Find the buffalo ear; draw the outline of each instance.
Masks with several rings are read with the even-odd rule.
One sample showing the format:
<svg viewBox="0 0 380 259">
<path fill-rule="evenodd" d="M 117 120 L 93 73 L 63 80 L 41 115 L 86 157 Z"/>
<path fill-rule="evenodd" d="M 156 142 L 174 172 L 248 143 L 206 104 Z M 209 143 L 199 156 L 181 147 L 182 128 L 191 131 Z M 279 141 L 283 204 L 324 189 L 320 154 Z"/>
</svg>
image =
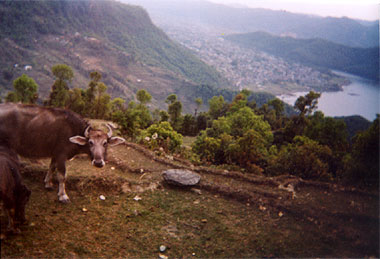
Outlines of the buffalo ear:
<svg viewBox="0 0 380 259">
<path fill-rule="evenodd" d="M 120 137 L 112 137 L 108 140 L 108 144 L 111 146 L 115 146 L 121 144 L 125 142 L 125 139 Z"/>
<path fill-rule="evenodd" d="M 69 138 L 70 142 L 83 146 L 87 144 L 87 139 L 85 137 L 79 136 L 74 136 Z"/>
</svg>

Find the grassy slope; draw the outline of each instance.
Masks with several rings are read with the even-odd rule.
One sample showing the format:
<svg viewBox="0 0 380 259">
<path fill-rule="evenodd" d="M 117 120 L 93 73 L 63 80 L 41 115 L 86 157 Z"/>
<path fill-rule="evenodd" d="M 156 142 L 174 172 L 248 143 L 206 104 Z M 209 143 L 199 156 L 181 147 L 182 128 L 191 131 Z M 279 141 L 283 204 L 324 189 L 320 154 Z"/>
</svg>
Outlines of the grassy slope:
<svg viewBox="0 0 380 259">
<path fill-rule="evenodd" d="M 296 189 L 296 197 L 272 184 L 270 179 L 241 175 L 233 172 L 225 173 L 198 170 L 202 175 L 201 185 L 197 187 L 201 194 L 188 189 L 173 188 L 161 182 L 161 170 L 174 167 L 173 162 L 161 163 L 153 160 L 149 152 L 142 153 L 129 146 L 121 145 L 110 150 L 109 163 L 102 169 L 91 167 L 87 158 L 78 158 L 68 163 L 68 178 L 67 191 L 72 200 L 71 204 L 65 205 L 58 203 L 56 193 L 44 190 L 43 177 L 48 165 L 48 160 L 42 161 L 42 165 L 29 165 L 23 170 L 26 183 L 32 190 L 31 199 L 27 207 L 26 214 L 29 224 L 22 227 L 22 234 L 10 236 L 1 241 L 1 257 L 69 257 L 73 256 L 88 257 L 157 257 L 159 253 L 159 246 L 164 245 L 169 248 L 162 254 L 172 257 L 350 257 L 379 256 L 378 213 L 378 194 L 365 193 L 349 189 L 344 190 L 339 186 L 326 189 L 318 185 L 299 185 Z M 1 214 L 2 234 L 6 224 L 4 214 Z M 98 195 L 104 195 L 107 200 L 101 201 Z M 134 200 L 136 195 L 142 198 L 138 201 Z M 185 165 L 175 162 L 176 166 Z"/>
</svg>

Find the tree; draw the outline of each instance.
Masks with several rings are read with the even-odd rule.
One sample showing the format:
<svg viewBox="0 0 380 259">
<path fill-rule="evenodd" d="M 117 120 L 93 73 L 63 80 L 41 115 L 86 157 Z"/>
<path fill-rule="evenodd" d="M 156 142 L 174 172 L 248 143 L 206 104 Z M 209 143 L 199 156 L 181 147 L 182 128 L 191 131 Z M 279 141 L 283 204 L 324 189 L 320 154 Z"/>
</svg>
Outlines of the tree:
<svg viewBox="0 0 380 259">
<path fill-rule="evenodd" d="M 150 103 L 152 96 L 144 89 L 142 89 L 138 91 L 136 95 L 137 97 L 137 99 L 142 105 L 146 105 L 149 101 Z"/>
<path fill-rule="evenodd" d="M 202 98 L 196 98 L 195 100 L 196 106 L 194 114 L 194 117 L 198 116 L 197 115 L 198 110 L 200 109 L 203 103 L 203 102 Z"/>
<path fill-rule="evenodd" d="M 38 86 L 34 79 L 24 74 L 23 75 L 13 81 L 13 86 L 15 90 L 14 92 L 9 92 L 6 98 L 7 102 L 14 102 L 31 103 L 35 103 L 38 98 Z"/>
<path fill-rule="evenodd" d="M 145 105 L 141 104 L 137 104 L 132 100 L 128 105 L 127 109 L 117 110 L 112 113 L 112 119 L 119 124 L 123 133 L 129 136 L 133 139 L 137 138 L 142 130 L 146 129 L 152 122 L 152 117 L 149 110 Z"/>
<path fill-rule="evenodd" d="M 322 95 L 319 93 L 317 93 L 313 91 L 311 91 L 305 96 L 300 96 L 296 101 L 294 107 L 300 111 L 300 116 L 307 116 L 312 114 L 317 107 L 318 102 L 318 98 Z"/>
<path fill-rule="evenodd" d="M 117 97 L 112 100 L 110 105 L 111 109 L 111 114 L 112 114 L 118 111 L 125 110 L 124 103 L 125 105 L 125 100 L 121 98 Z"/>
<path fill-rule="evenodd" d="M 244 107 L 238 111 L 227 118 L 231 126 L 231 135 L 236 137 L 240 137 L 244 135 L 248 130 L 252 129 L 259 133 L 264 139 L 267 144 L 273 142 L 273 136 L 270 125 L 260 116 L 255 114 L 249 107 Z"/>
<path fill-rule="evenodd" d="M 216 96 L 212 97 L 209 101 L 209 114 L 211 118 L 212 119 L 216 119 L 221 116 L 222 116 L 226 113 L 227 107 L 227 105 L 225 101 L 223 96 L 219 95 L 221 96 Z"/>
<path fill-rule="evenodd" d="M 288 142 L 291 142 L 294 137 L 298 135 L 303 135 L 305 128 L 309 122 L 308 116 L 312 114 L 317 107 L 319 95 L 321 94 L 311 91 L 305 96 L 300 96 L 296 101 L 294 107 L 300 112 L 298 116 L 291 117 L 289 121 L 285 124 L 285 128 L 283 130 L 283 139 Z"/>
<path fill-rule="evenodd" d="M 160 120 L 160 122 L 167 121 L 169 120 L 169 115 L 166 111 L 162 110 L 159 112 Z"/>
<path fill-rule="evenodd" d="M 58 64 L 52 67 L 52 72 L 55 77 L 60 80 L 63 81 L 71 83 L 72 79 L 73 79 L 74 75 L 72 68 L 70 66 L 63 64 Z"/>
<path fill-rule="evenodd" d="M 84 97 L 85 107 L 83 111 L 84 115 L 91 118 L 105 119 L 110 116 L 111 106 L 111 99 L 110 95 L 106 93 L 108 87 L 104 83 L 100 81 L 102 77 L 101 73 L 97 71 L 92 71 L 90 75 L 91 80 L 88 87 L 84 93 Z"/>
<path fill-rule="evenodd" d="M 88 87 L 85 92 L 85 105 L 84 114 L 89 117 L 95 116 L 94 115 L 95 111 L 94 110 L 95 100 L 96 96 L 97 86 L 102 77 L 101 73 L 97 71 L 92 71 L 94 72 L 90 72 L 90 77 L 91 81 L 89 83 Z"/>
<path fill-rule="evenodd" d="M 69 97 L 69 84 L 72 80 L 74 76 L 73 69 L 72 71 L 71 67 L 64 64 L 59 64 L 52 67 L 52 72 L 56 79 L 52 87 L 52 89 L 47 102 L 48 105 L 56 107 L 65 107 L 67 101 Z"/>
<path fill-rule="evenodd" d="M 347 142 L 348 135 L 345 122 L 342 120 L 335 119 L 330 117 L 324 117 L 324 114 L 320 111 L 316 111 L 313 116 L 309 117 L 309 122 L 306 128 L 305 127 L 304 135 L 314 140 L 318 141 L 320 144 L 329 146 L 334 152 L 345 152 L 348 147 L 348 140 Z"/>
<path fill-rule="evenodd" d="M 180 131 L 179 131 L 182 135 L 189 136 L 195 136 L 196 134 L 196 121 L 194 117 L 190 114 L 186 114 L 183 118 L 183 120 Z"/>
<path fill-rule="evenodd" d="M 166 102 L 166 103 L 170 104 L 168 106 L 168 112 L 170 120 L 170 122 L 173 128 L 178 131 L 180 129 L 181 123 L 182 104 L 181 102 L 177 100 L 177 95 L 173 94 L 172 94 L 167 97 Z"/>
<path fill-rule="evenodd" d="M 85 108 L 84 95 L 84 90 L 78 88 L 74 88 L 74 89 L 69 90 L 68 94 L 68 98 L 66 102 L 66 107 L 75 112 L 81 114 L 83 114 L 84 106 Z"/>
<path fill-rule="evenodd" d="M 285 107 L 284 109 L 284 104 L 280 99 L 276 98 L 273 99 L 269 101 L 268 102 L 268 106 L 272 107 L 274 109 L 271 109 L 268 113 L 264 115 L 264 119 L 268 121 L 272 127 L 273 130 L 278 130 L 282 128 L 283 128 L 285 119 L 284 113 Z"/>
<path fill-rule="evenodd" d="M 109 113 L 110 109 L 110 102 L 111 98 L 109 94 L 106 93 L 107 87 L 103 82 L 99 82 L 97 85 L 95 93 L 95 101 L 93 104 L 93 114 L 92 114 L 94 118 L 102 119 L 106 119 Z"/>
<path fill-rule="evenodd" d="M 166 103 L 171 104 L 173 104 L 176 100 L 177 102 L 177 95 L 175 94 L 170 94 L 165 101 Z"/>
<path fill-rule="evenodd" d="M 231 114 L 241 109 L 242 108 L 247 106 L 247 97 L 246 93 L 242 93 L 244 92 L 237 94 L 234 99 L 232 103 L 229 105 L 229 109 L 227 114 Z"/>
<path fill-rule="evenodd" d="M 283 115 L 284 111 L 284 105 L 283 101 L 279 100 L 281 99 L 275 98 L 271 100 L 268 103 L 268 105 L 273 107 L 276 113 L 277 118 Z"/>
</svg>

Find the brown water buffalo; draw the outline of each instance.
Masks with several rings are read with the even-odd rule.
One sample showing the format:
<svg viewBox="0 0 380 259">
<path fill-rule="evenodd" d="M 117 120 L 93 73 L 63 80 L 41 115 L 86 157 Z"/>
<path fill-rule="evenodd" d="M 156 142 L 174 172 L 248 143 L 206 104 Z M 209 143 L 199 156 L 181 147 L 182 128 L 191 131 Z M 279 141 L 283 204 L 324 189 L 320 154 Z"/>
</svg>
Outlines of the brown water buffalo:
<svg viewBox="0 0 380 259">
<path fill-rule="evenodd" d="M 3 202 L 3 207 L 8 217 L 8 230 L 14 232 L 20 232 L 18 228 L 15 228 L 15 220 L 21 223 L 25 221 L 25 206 L 29 199 L 31 193 L 29 189 L 24 185 L 19 171 L 19 163 L 17 154 L 8 148 L 0 145 L 0 198 Z"/>
<path fill-rule="evenodd" d="M 90 155 L 93 165 L 99 167 L 104 166 L 107 148 L 124 142 L 125 140 L 119 137 L 112 137 L 112 128 L 108 125 L 109 132 L 106 133 L 101 130 L 94 130 L 84 119 L 74 112 L 64 109 L 41 107 L 33 105 L 28 105 L 5 103 L 7 104 L 0 104 L 0 144 L 4 143 L 23 157 L 32 158 L 51 158 L 50 168 L 45 178 L 45 188 L 52 188 L 52 176 L 57 168 L 58 173 L 57 176 L 59 183 L 58 199 L 62 202 L 69 202 L 69 198 L 66 193 L 65 188 L 66 172 L 65 161 L 82 152 Z"/>
</svg>

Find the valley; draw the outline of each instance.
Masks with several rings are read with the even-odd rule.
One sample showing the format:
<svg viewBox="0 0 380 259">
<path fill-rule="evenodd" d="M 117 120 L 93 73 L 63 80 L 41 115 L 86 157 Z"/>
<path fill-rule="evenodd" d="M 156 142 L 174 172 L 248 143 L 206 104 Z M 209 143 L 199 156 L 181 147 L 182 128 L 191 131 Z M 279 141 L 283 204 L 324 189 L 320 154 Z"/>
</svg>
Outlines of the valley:
<svg viewBox="0 0 380 259">
<path fill-rule="evenodd" d="M 213 31 L 201 25 L 191 25 L 182 23 L 176 26 L 168 22 L 164 22 L 160 25 L 172 39 L 177 41 L 193 51 L 200 59 L 217 70 L 229 80 L 233 85 L 235 90 L 248 89 L 254 91 L 264 91 L 275 95 L 295 92 L 300 91 L 336 91 L 341 90 L 342 85 L 347 84 L 347 80 L 328 71 L 322 71 L 294 62 L 290 62 L 283 59 L 252 48 L 245 48 L 235 43 L 225 39 L 221 29 Z"/>
</svg>

